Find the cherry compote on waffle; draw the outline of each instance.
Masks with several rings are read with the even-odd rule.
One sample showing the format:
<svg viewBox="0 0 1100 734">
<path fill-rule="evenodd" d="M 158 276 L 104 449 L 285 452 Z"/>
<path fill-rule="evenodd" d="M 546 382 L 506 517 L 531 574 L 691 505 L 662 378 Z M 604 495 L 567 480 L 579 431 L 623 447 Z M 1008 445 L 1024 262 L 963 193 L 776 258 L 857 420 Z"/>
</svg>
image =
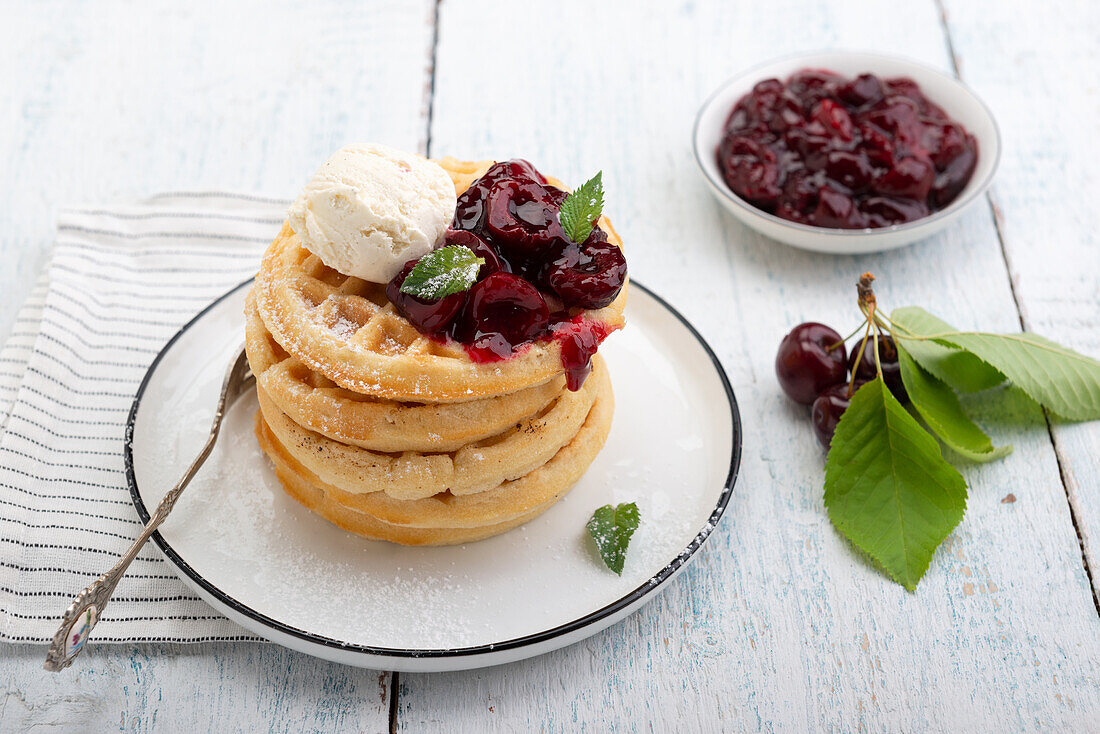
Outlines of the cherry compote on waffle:
<svg viewBox="0 0 1100 734">
<path fill-rule="evenodd" d="M 559 220 L 560 209 L 568 193 L 552 185 L 527 161 L 515 159 L 495 164 L 458 197 L 455 217 L 442 245 L 463 245 L 485 261 L 470 289 L 432 301 L 401 292 L 403 282 L 419 260 L 409 261 L 387 287 L 387 295 L 397 308 L 420 332 L 438 339 L 452 339 L 461 343 L 475 363 L 505 360 L 531 342 L 559 340 L 568 387 L 577 390 L 591 370 L 591 358 L 609 331 L 600 321 L 587 319 L 583 312 L 602 308 L 614 302 L 626 281 L 627 265 L 621 250 L 598 225 L 582 243 L 571 242 Z"/>
</svg>

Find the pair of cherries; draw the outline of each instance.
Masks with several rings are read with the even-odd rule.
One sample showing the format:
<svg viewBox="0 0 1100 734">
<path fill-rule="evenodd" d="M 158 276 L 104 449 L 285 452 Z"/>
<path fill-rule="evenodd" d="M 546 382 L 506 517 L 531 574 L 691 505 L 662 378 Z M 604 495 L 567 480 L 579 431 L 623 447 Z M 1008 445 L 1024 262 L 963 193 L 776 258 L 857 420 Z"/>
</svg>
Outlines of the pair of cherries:
<svg viewBox="0 0 1100 734">
<path fill-rule="evenodd" d="M 403 293 L 399 288 L 418 261 L 409 261 L 387 287 L 387 297 L 422 334 L 450 337 L 466 345 L 471 357 L 484 361 L 507 358 L 521 345 L 552 333 L 559 324 L 573 319 L 580 310 L 604 308 L 616 298 L 625 281 L 627 268 L 621 251 L 598 226 L 582 244 L 569 241 L 559 220 L 560 207 L 568 194 L 550 184 L 530 163 L 517 159 L 495 164 L 458 198 L 455 217 L 442 245 L 464 245 L 485 261 L 471 289 L 433 301 Z"/>
<path fill-rule="evenodd" d="M 816 322 L 807 322 L 797 326 L 781 340 L 775 365 L 778 380 L 785 393 L 794 401 L 804 405 L 812 405 L 811 420 L 816 437 L 823 447 L 828 448 L 838 423 L 850 403 L 851 396 L 862 384 L 876 377 L 875 344 L 868 338 L 862 351 L 848 356 L 843 339 L 834 329 Z M 888 336 L 877 337 L 880 363 L 884 382 L 898 400 L 904 403 L 908 399 L 901 377 L 897 351 L 892 338 Z"/>
</svg>

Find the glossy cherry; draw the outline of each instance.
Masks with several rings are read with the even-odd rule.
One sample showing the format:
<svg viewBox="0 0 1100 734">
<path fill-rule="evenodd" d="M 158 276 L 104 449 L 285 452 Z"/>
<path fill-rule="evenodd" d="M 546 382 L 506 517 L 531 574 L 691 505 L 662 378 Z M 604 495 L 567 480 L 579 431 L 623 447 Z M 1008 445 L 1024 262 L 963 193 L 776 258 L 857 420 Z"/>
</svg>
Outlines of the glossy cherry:
<svg viewBox="0 0 1100 734">
<path fill-rule="evenodd" d="M 808 322 L 797 326 L 783 338 L 780 344 L 775 363 L 776 374 L 781 387 L 790 398 L 801 404 L 810 405 L 822 391 L 845 380 L 847 372 L 847 352 L 840 335 L 833 329 L 820 323 Z"/>
<path fill-rule="evenodd" d="M 559 256 L 548 264 L 544 279 L 549 288 L 559 296 L 566 306 L 587 309 L 598 309 L 608 305 L 619 295 L 627 275 L 627 263 L 620 248 L 602 238 L 590 237 L 584 245 L 570 245 L 564 248 Z"/>
<path fill-rule="evenodd" d="M 507 272 L 511 271 L 509 264 L 499 256 L 498 252 L 481 238 L 472 232 L 459 230 L 447 230 L 444 241 L 443 246 L 458 245 L 466 247 L 477 256 L 485 259 L 485 264 L 480 268 L 477 279 L 479 280 L 493 273 L 502 271 Z"/>
<path fill-rule="evenodd" d="M 918 84 L 907 78 L 882 79 L 867 73 L 848 80 L 830 71 L 809 69 L 796 72 L 784 82 L 777 79 L 762 80 L 733 106 L 716 152 L 717 164 L 728 186 L 737 195 L 761 209 L 791 221 L 832 228 L 884 227 L 918 219 L 949 205 L 967 185 L 976 167 L 978 150 L 975 138 L 924 96 Z"/>
<path fill-rule="evenodd" d="M 811 421 L 815 436 L 819 442 L 824 448 L 828 449 L 840 419 L 850 403 L 848 382 L 844 382 L 825 389 L 813 402 L 811 413 Z M 865 383 L 861 380 L 857 380 L 852 393 Z"/>
<path fill-rule="evenodd" d="M 499 358 L 507 358 L 516 346 L 535 338 L 547 329 L 550 314 L 546 301 L 533 285 L 515 274 L 498 272 L 490 275 L 473 286 L 469 293 L 466 306 L 456 327 L 456 337 L 482 352 L 480 356 L 487 358 L 493 355 Z"/>
<path fill-rule="evenodd" d="M 419 331 L 430 334 L 440 333 L 448 327 L 462 308 L 466 298 L 466 293 L 457 293 L 434 301 L 419 298 L 403 292 L 400 289 L 407 276 L 419 261 L 418 259 L 407 262 L 399 273 L 386 285 L 386 295 L 398 311 Z"/>
<path fill-rule="evenodd" d="M 879 359 L 885 384 L 899 401 L 904 403 L 909 399 L 901 377 L 898 353 L 892 337 L 886 335 L 881 337 L 877 337 L 879 346 Z M 874 379 L 878 373 L 875 362 L 874 345 L 869 338 L 861 353 L 853 352 L 850 357 L 848 367 L 856 379 L 867 381 Z"/>
<path fill-rule="evenodd" d="M 478 179 L 473 182 L 457 199 L 456 211 L 452 225 L 452 229 L 467 230 L 475 230 L 481 228 L 484 223 L 485 204 L 489 191 L 496 182 L 503 180 L 513 180 L 545 184 L 546 180 L 528 161 L 521 159 L 514 159 L 494 164 Z"/>
<path fill-rule="evenodd" d="M 727 183 L 737 195 L 755 204 L 767 207 L 775 205 L 780 194 L 779 182 L 780 174 L 778 159 L 774 150 L 766 144 L 743 136 L 726 138 L 719 149 L 719 164 L 724 172 Z"/>
<path fill-rule="evenodd" d="M 505 180 L 497 182 L 490 190 L 487 201 L 486 232 L 504 253 L 527 261 L 539 259 L 540 255 L 548 254 L 555 246 L 564 245 L 567 241 L 558 219 L 560 201 L 543 185 L 533 182 Z"/>
</svg>

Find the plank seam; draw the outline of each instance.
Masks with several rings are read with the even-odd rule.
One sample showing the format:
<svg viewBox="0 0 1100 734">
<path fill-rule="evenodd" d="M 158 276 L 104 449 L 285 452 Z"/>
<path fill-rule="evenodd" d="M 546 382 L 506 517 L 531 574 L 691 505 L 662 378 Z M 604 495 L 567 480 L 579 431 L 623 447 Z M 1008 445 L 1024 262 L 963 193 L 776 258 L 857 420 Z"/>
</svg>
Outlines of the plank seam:
<svg viewBox="0 0 1100 734">
<path fill-rule="evenodd" d="M 432 35 L 429 56 L 428 82 L 426 90 L 427 101 L 426 110 L 426 133 L 424 150 L 426 157 L 431 158 L 432 132 L 436 75 L 436 67 L 439 36 L 439 11 L 442 0 L 432 0 L 432 11 L 430 21 L 432 25 Z"/>
<path fill-rule="evenodd" d="M 396 734 L 397 730 L 397 715 L 399 676 L 399 672 L 395 671 L 390 673 L 390 681 L 389 722 L 389 730 L 390 734 Z"/>
<path fill-rule="evenodd" d="M 1054 454 L 1072 525 L 1077 538 L 1082 565 L 1086 575 L 1097 615 L 1100 616 L 1100 595 L 1095 577 L 1088 561 L 1086 550 L 1087 543 L 1080 524 L 1063 459 L 1061 448 L 1054 431 L 1049 411 L 1044 407 L 1042 409 L 1048 435 Z M 991 191 L 987 191 L 986 196 L 992 216 L 999 247 L 1006 270 L 1010 291 L 1017 313 L 1019 324 L 1022 331 L 1028 331 L 1024 310 L 1017 292 L 1011 258 L 1006 247 L 1004 231 L 1003 214 Z M 961 81 L 960 61 L 952 40 L 946 9 L 942 0 L 935 0 L 945 41 L 950 58 L 954 75 Z"/>
</svg>

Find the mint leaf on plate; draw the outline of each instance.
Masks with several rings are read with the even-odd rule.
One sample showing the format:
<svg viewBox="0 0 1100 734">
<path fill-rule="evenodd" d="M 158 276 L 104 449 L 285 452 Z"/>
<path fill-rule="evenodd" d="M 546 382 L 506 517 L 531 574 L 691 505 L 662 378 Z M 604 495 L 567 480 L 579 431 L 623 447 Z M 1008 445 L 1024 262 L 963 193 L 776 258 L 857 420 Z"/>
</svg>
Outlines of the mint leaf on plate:
<svg viewBox="0 0 1100 734">
<path fill-rule="evenodd" d="M 591 179 L 567 196 L 560 208 L 559 221 L 568 238 L 576 244 L 583 243 L 590 235 L 596 222 L 602 214 L 603 203 L 602 170 Z"/>
<path fill-rule="evenodd" d="M 907 339 L 902 331 L 921 336 L 959 331 L 921 308 L 907 307 L 894 310 L 890 316 L 892 322 L 902 328 L 894 331 L 895 340 L 904 341 L 904 346 L 920 366 L 942 381 L 959 391 L 970 393 L 989 389 L 1004 383 L 1005 377 L 993 367 L 969 352 L 928 340 Z"/>
<path fill-rule="evenodd" d="M 640 517 L 637 505 L 633 502 L 620 504 L 618 506 L 606 505 L 597 509 L 586 525 L 587 530 L 595 542 L 601 557 L 608 568 L 621 576 L 624 567 L 626 551 L 631 537 L 639 525 Z"/>
<path fill-rule="evenodd" d="M 478 257 L 467 247 L 460 245 L 450 245 L 429 253 L 422 257 L 406 277 L 401 286 L 400 291 L 428 301 L 439 300 L 447 296 L 467 290 L 475 281 L 481 267 L 485 262 L 483 258 Z"/>
<path fill-rule="evenodd" d="M 977 462 L 986 462 L 1005 456 L 1013 450 L 1011 446 L 994 447 L 990 438 L 966 416 L 955 392 L 948 386 L 921 368 L 907 351 L 907 346 L 897 342 L 898 354 L 901 376 L 911 402 L 919 414 L 936 435 L 948 446 L 960 455 Z"/>
<path fill-rule="evenodd" d="M 1030 397 L 1060 416 L 1075 420 L 1100 419 L 1100 362 L 1032 333 L 998 334 L 982 332 L 963 332 L 949 329 L 923 335 L 964 349 L 995 368 Z M 911 306 L 903 316 L 925 317 L 918 313 L 923 310 Z M 902 341 L 915 341 L 900 334 Z M 924 312 L 927 317 L 936 318 Z"/>
<path fill-rule="evenodd" d="M 896 581 L 912 592 L 928 567 L 936 548 L 961 520 L 965 511 L 967 491 L 963 476 L 942 458 L 938 444 L 892 395 L 880 377 L 860 387 L 839 422 L 826 460 L 825 505 L 834 527 L 870 556 Z"/>
</svg>

